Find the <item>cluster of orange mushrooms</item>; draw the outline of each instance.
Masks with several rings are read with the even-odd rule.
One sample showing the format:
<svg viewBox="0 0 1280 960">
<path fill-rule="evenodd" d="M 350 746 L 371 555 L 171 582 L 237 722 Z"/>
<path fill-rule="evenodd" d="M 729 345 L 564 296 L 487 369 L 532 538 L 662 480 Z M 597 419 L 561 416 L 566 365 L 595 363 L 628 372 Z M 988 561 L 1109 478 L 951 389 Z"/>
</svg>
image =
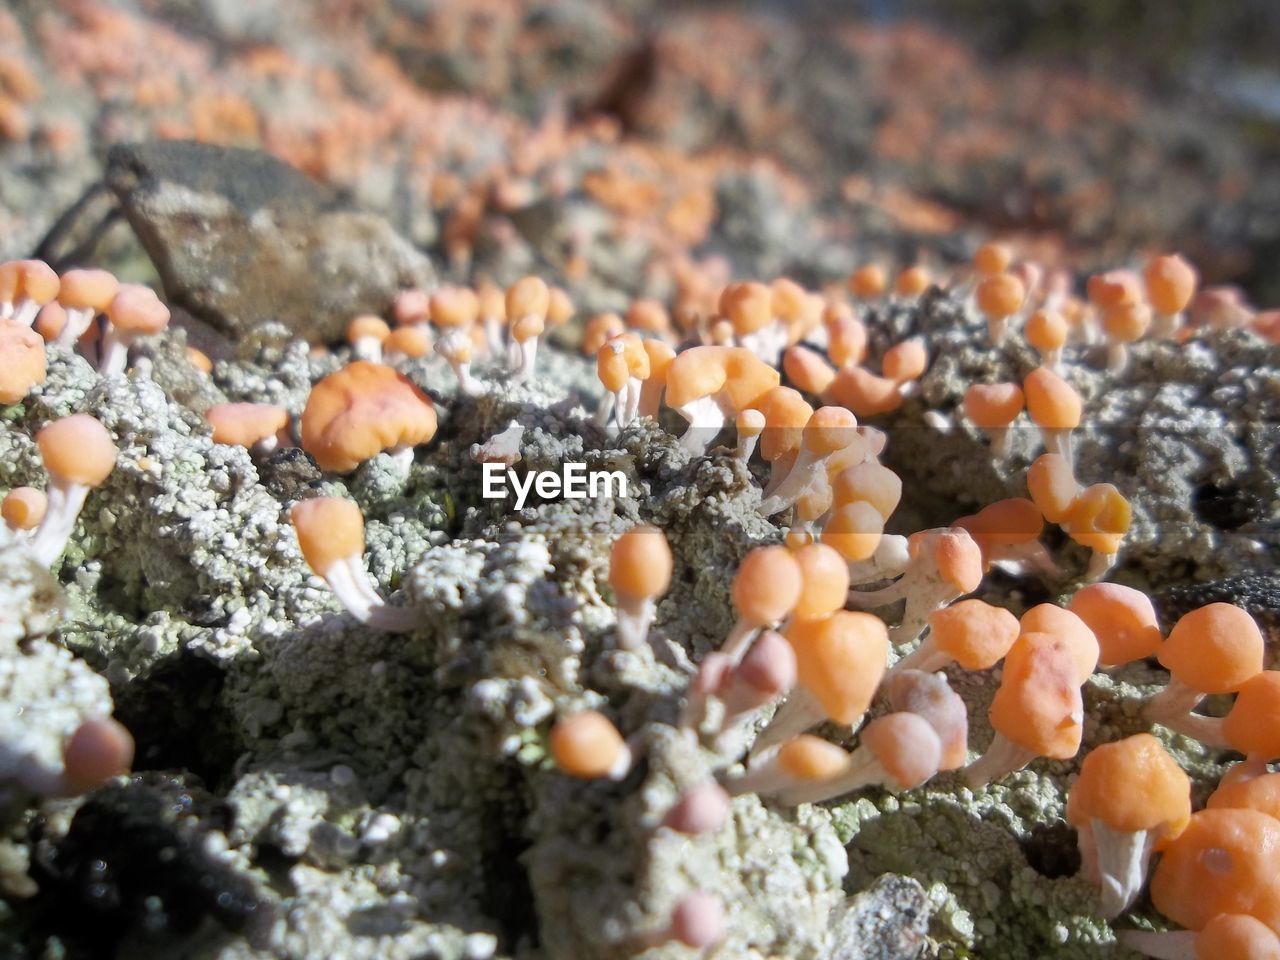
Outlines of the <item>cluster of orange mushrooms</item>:
<svg viewBox="0 0 1280 960">
<path fill-rule="evenodd" d="M 1266 766 L 1280 755 L 1280 672 L 1263 670 L 1263 637 L 1245 610 L 1219 602 L 1187 613 L 1165 634 L 1148 597 L 1131 588 L 1104 581 L 1130 522 L 1129 504 L 1110 483 L 1079 486 L 1069 443 L 1083 410 L 1061 361 L 1066 342 L 1106 340 L 1112 370 L 1123 367 L 1126 346 L 1143 334 L 1185 339 L 1187 312 L 1220 326 L 1226 309 L 1179 256 L 1156 257 L 1140 275 L 1119 270 L 1090 278 L 1087 301 L 1072 296 L 1070 278 L 1014 262 L 1009 248 L 989 243 L 953 287 L 987 321 L 992 349 L 1020 332 L 1044 363 L 1018 384 L 974 385 L 964 397 L 963 412 L 1001 458 L 1010 426 L 1025 407 L 1046 447 L 1027 472 L 1028 497 L 997 501 L 947 526 L 903 536 L 884 532 L 902 496 L 902 480 L 879 459 L 891 437 L 861 420 L 897 410 L 929 367 L 926 343 L 913 337 L 886 350 L 877 373 L 864 366 L 875 301 L 918 299 L 933 281 L 921 266 L 902 271 L 891 286 L 882 267 L 863 267 L 848 277 L 850 299 L 808 291 L 791 281 L 726 283 L 715 299 L 689 274 L 673 310 L 657 300 L 637 300 L 624 316 L 602 313 L 585 322 L 581 348 L 595 357 L 602 391 L 598 422 L 616 431 L 669 410 L 686 423 L 679 445 L 694 458 L 732 428 L 732 457 L 763 463 L 760 515 L 787 520 L 782 543 L 749 550 L 730 588 L 737 621 L 719 649 L 705 656 L 690 679 L 680 722 L 690 738 L 718 754 L 723 774 L 683 794 L 663 825 L 690 835 L 721 829 L 733 795 L 752 792 L 786 805 L 829 801 L 874 785 L 905 791 L 952 770 L 974 791 L 1042 758 L 1073 759 L 1082 747 L 1083 686 L 1094 672 L 1154 656 L 1170 673 L 1169 685 L 1144 706 L 1147 721 L 1243 755 L 1201 812 L 1192 812 L 1189 780 L 1155 737 L 1144 733 L 1098 747 L 1085 757 L 1066 808 L 1104 916 L 1115 917 L 1135 902 L 1158 851 L 1150 892 L 1157 907 L 1187 933 L 1124 933 L 1127 942 L 1154 957 L 1280 956 L 1280 874 L 1269 866 L 1280 847 L 1280 777 Z M 461 398 L 490 389 L 471 367 L 475 356 L 518 382 L 535 376 L 539 341 L 572 318 L 575 307 L 564 291 L 527 276 L 504 290 L 490 284 L 401 293 L 390 318 L 358 317 L 349 324 L 350 361 L 314 384 L 297 424 L 299 443 L 324 471 L 344 475 L 381 453 L 406 466 L 438 428 L 433 401 L 395 364 L 434 352 L 451 364 Z M 91 269 L 57 274 L 36 260 L 0 264 L 0 402 L 19 402 L 44 379 L 46 342 L 78 349 L 110 377 L 124 370 L 132 339 L 164 329 L 169 314 L 152 292 Z M 89 492 L 111 474 L 117 450 L 106 428 L 78 413 L 45 426 L 36 437 L 48 474 L 47 491 L 19 487 L 3 500 L 3 517 L 45 566 L 58 561 Z M 413 610 L 388 603 L 364 567 L 363 517 L 353 501 L 318 496 L 289 510 L 304 559 L 354 617 L 376 629 L 407 633 L 420 623 Z M 644 653 L 658 604 L 669 588 L 675 562 L 662 530 L 641 525 L 613 542 L 609 568 L 620 649 Z M 1040 537 L 1047 521 L 1093 551 L 1093 559 L 1066 607 L 1043 603 L 1021 615 L 972 597 L 993 565 L 1015 575 L 1062 576 Z M 561 716 L 549 735 L 550 752 L 561 771 L 574 777 L 623 779 L 637 752 L 601 711 Z M 206 412 L 214 440 L 266 453 L 295 436 L 291 411 L 266 404 L 221 404 Z M 967 707 L 940 670 L 985 671 L 1003 666 L 988 717 L 995 736 L 979 757 L 969 758 Z M 682 898 L 664 935 L 703 948 L 724 933 L 724 904 L 695 889 Z M 98 780 L 129 765 L 124 743 L 115 730 L 67 746 Z M 1194 712 L 1204 696 L 1235 693 L 1234 705 L 1222 719 Z M 858 738 L 852 751 L 812 732 L 826 723 Z M 876 612 L 899 602 L 905 606 L 891 629 Z"/>
</svg>

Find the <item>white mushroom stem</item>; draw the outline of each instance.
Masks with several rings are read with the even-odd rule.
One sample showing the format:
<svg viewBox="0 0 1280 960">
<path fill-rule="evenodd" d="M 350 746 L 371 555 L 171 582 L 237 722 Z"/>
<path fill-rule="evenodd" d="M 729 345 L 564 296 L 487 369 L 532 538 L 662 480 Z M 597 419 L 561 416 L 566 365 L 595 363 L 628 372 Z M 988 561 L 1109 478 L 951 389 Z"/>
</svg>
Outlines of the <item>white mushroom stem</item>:
<svg viewBox="0 0 1280 960">
<path fill-rule="evenodd" d="M 140 334 L 133 331 L 119 329 L 114 324 L 108 323 L 102 338 L 98 369 L 100 374 L 104 376 L 116 375 L 124 372 L 127 366 L 128 350 Z"/>
<path fill-rule="evenodd" d="M 988 317 L 988 336 L 990 346 L 995 347 L 999 346 L 1007 336 L 1009 331 L 1010 321 L 1010 317 Z"/>
<path fill-rule="evenodd" d="M 777 367 L 782 353 L 786 347 L 789 336 L 785 325 L 776 318 L 757 331 L 738 337 L 739 345 L 750 350 L 761 360 L 770 366 Z"/>
<path fill-rule="evenodd" d="M 351 343 L 353 356 L 357 359 L 377 363 L 383 363 L 383 354 L 382 341 L 375 336 L 362 336 L 357 338 Z"/>
<path fill-rule="evenodd" d="M 679 724 L 681 728 L 697 733 L 705 718 L 708 699 L 720 689 L 732 671 L 734 666 L 729 657 L 722 653 L 713 652 L 705 656 L 689 686 Z"/>
<path fill-rule="evenodd" d="M 614 418 L 619 428 L 625 428 L 636 419 L 641 397 L 643 381 L 635 377 L 628 377 L 622 388 L 614 393 Z"/>
<path fill-rule="evenodd" d="M 66 317 L 65 324 L 54 341 L 59 346 L 73 348 L 81 337 L 88 329 L 97 313 L 92 307 L 85 308 L 70 308 L 66 310 Z"/>
<path fill-rule="evenodd" d="M 739 433 L 735 450 L 735 457 L 745 463 L 749 461 L 755 450 L 759 440 L 759 434 L 745 434 Z"/>
<path fill-rule="evenodd" d="M 398 445 L 387 450 L 386 454 L 392 459 L 394 468 L 401 476 L 407 476 L 412 466 L 414 458 L 414 448 L 409 445 Z"/>
<path fill-rule="evenodd" d="M 1171 676 L 1167 686 L 1148 701 L 1142 711 L 1143 718 L 1149 722 L 1159 723 L 1177 731 L 1179 724 L 1184 724 L 1195 708 L 1204 698 L 1205 694 L 1192 688 L 1175 676 Z"/>
<path fill-rule="evenodd" d="M 616 634 L 618 646 L 622 649 L 637 650 L 644 646 L 648 640 L 649 628 L 655 612 L 655 605 L 652 598 L 644 597 L 631 597 L 619 594 L 617 598 L 617 627 Z"/>
<path fill-rule="evenodd" d="M 992 457 L 999 460 L 1007 459 L 1011 453 L 1013 434 L 1011 425 L 1000 427 L 992 427 L 983 429 L 990 441 L 990 452 Z"/>
<path fill-rule="evenodd" d="M 13 306 L 12 317 L 15 321 L 29 327 L 33 324 L 40 310 L 42 305 L 26 296 L 19 298 Z"/>
<path fill-rule="evenodd" d="M 992 565 L 1013 576 L 1025 576 L 1029 573 L 1036 573 L 1049 578 L 1061 578 L 1062 571 L 1042 543 L 1038 540 L 1031 540 L 1020 544 L 1000 545 L 990 549 L 986 558 Z"/>
<path fill-rule="evenodd" d="M 781 453 L 769 463 L 769 475 L 762 493 L 762 500 L 766 500 L 772 497 L 777 489 L 784 483 L 798 460 L 801 448 L 797 447 Z"/>
<path fill-rule="evenodd" d="M 469 361 L 471 344 L 469 333 L 461 328 L 450 328 L 444 332 L 434 346 L 435 352 L 449 362 L 459 382 L 460 391 L 469 396 L 475 396 L 484 392 L 483 384 L 471 374 Z"/>
<path fill-rule="evenodd" d="M 1183 316 L 1181 312 L 1170 314 L 1154 312 L 1150 334 L 1152 338 L 1172 339 L 1183 325 Z"/>
<path fill-rule="evenodd" d="M 1197 934 L 1193 931 L 1176 931 L 1162 932 L 1135 930 L 1124 930 L 1117 933 L 1117 939 L 1126 946 L 1155 960 L 1199 960 L 1195 945 Z"/>
<path fill-rule="evenodd" d="M 1095 878 L 1100 887 L 1100 912 L 1104 918 L 1113 919 L 1129 908 L 1137 897 L 1145 883 L 1148 868 L 1155 844 L 1156 835 L 1151 831 L 1126 832 L 1114 830 L 1099 818 L 1092 818 L 1079 832 L 1079 843 L 1084 863 L 1097 874 Z"/>
<path fill-rule="evenodd" d="M 695 399 L 677 408 L 677 412 L 688 422 L 689 426 L 680 441 L 680 447 L 695 456 L 703 454 L 710 443 L 724 426 L 732 411 L 726 409 L 727 403 L 717 394 Z"/>
<path fill-rule="evenodd" d="M 1072 429 L 1040 428 L 1046 452 L 1058 454 L 1067 462 L 1068 466 L 1072 466 L 1073 462 L 1071 441 Z"/>
<path fill-rule="evenodd" d="M 1128 363 L 1128 352 L 1125 343 L 1112 342 L 1107 345 L 1107 361 L 1106 368 L 1108 373 L 1119 374 L 1124 371 Z"/>
<path fill-rule="evenodd" d="M 718 652 L 729 657 L 731 666 L 735 666 L 742 660 L 762 626 L 739 618 L 721 646 Z"/>
<path fill-rule="evenodd" d="M 616 398 L 614 393 L 606 391 L 601 398 L 597 406 L 594 416 L 594 423 L 601 429 L 606 429 L 611 415 L 615 406 Z"/>
<path fill-rule="evenodd" d="M 915 639 L 926 627 L 929 614 L 958 598 L 961 594 L 953 585 L 940 576 L 936 566 L 928 562 L 909 565 L 904 575 L 897 581 L 879 590 L 869 591 L 850 590 L 847 606 L 854 609 L 869 609 L 884 606 L 904 598 L 906 603 L 902 621 L 889 632 L 890 642 L 896 645 Z"/>
<path fill-rule="evenodd" d="M 539 339 L 536 335 L 523 341 L 516 341 L 516 345 L 519 352 L 519 362 L 513 376 L 514 380 L 521 382 L 531 379 L 535 373 L 536 357 Z"/>
<path fill-rule="evenodd" d="M 396 633 L 411 631 L 420 621 L 420 616 L 413 609 L 391 607 L 374 587 L 361 558 L 353 556 L 336 561 L 324 572 L 323 577 L 344 607 L 359 621 L 380 630 Z"/>
<path fill-rule="evenodd" d="M 947 653 L 939 649 L 933 641 L 933 634 L 929 633 L 915 649 L 898 660 L 885 675 L 882 685 L 886 687 L 889 680 L 907 669 L 927 672 L 935 672 L 947 666 L 954 659 Z"/>
<path fill-rule="evenodd" d="M 1110 553 L 1093 550 L 1085 572 L 1085 580 L 1090 583 L 1100 581 L 1114 565 L 1118 557 L 1118 553 Z"/>
<path fill-rule="evenodd" d="M 1046 350 L 1040 354 L 1041 364 L 1052 372 L 1060 375 L 1061 371 L 1062 347 L 1054 347 Z"/>
<path fill-rule="evenodd" d="M 816 697 L 802 685 L 797 684 L 760 733 L 752 746 L 750 756 L 754 758 L 763 756 L 772 748 L 809 730 L 826 719 L 826 714 Z"/>
<path fill-rule="evenodd" d="M 910 560 L 907 538 L 901 535 L 883 534 L 872 557 L 865 560 L 849 562 L 850 585 L 857 586 L 899 576 L 909 568 Z"/>
<path fill-rule="evenodd" d="M 30 541 L 30 549 L 42 567 L 50 567 L 62 553 L 73 531 L 76 522 L 91 488 L 86 485 L 71 483 L 50 475 L 47 493 L 48 500 L 46 512 Z"/>
<path fill-rule="evenodd" d="M 963 774 L 965 781 L 970 788 L 975 790 L 1014 771 L 1020 770 L 1038 756 L 1035 751 L 1011 741 L 997 731 L 990 745 L 982 756 L 964 769 Z"/>
<path fill-rule="evenodd" d="M 504 323 L 496 316 L 488 315 L 482 318 L 482 323 L 489 352 L 492 357 L 500 357 L 504 351 L 505 327 Z"/>
<path fill-rule="evenodd" d="M 824 468 L 826 457 L 803 446 L 799 450 L 791 468 L 770 494 L 760 504 L 759 511 L 762 516 L 772 516 L 788 508 L 805 494 Z"/>
</svg>

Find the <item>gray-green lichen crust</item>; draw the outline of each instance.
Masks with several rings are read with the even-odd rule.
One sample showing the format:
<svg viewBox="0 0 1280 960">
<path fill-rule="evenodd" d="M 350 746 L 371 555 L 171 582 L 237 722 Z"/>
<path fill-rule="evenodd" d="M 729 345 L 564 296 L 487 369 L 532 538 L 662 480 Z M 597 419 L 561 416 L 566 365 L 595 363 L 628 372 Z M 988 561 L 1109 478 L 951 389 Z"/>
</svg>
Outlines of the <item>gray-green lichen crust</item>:
<svg viewBox="0 0 1280 960">
<path fill-rule="evenodd" d="M 0 703 L 30 702 L 26 723 L 0 713 L 0 786 L 24 783 L 13 758 L 56 773 L 59 738 L 83 716 L 111 712 L 108 680 L 123 711 L 163 700 L 166 720 L 190 737 L 213 725 L 227 755 L 177 743 L 159 766 L 196 766 L 231 815 L 207 828 L 218 857 L 275 908 L 266 940 L 199 939 L 200 957 L 530 958 L 604 960 L 641 955 L 685 889 L 717 893 L 727 905 L 730 934 L 718 957 L 766 959 L 910 955 L 928 922 L 932 954 L 1001 958 L 1121 956 L 1110 927 L 1093 914 L 1092 890 L 1074 875 L 1074 838 L 1061 819 L 1075 762 L 1040 763 L 974 795 L 949 776 L 897 798 L 877 789 L 837 805 L 784 809 L 751 795 L 735 799 L 729 824 L 716 835 L 685 839 L 658 825 L 679 791 L 730 769 L 738 757 L 697 747 L 674 727 L 693 664 L 721 642 L 733 622 L 728 585 L 744 552 L 781 535 L 758 511 L 760 483 L 723 448 L 691 460 L 666 428 L 645 419 L 617 435 L 593 423 L 599 391 L 592 362 L 550 347 L 540 353 L 541 376 L 522 386 L 479 363 L 486 394 L 462 398 L 440 360 L 413 361 L 402 368 L 437 400 L 441 432 L 406 473 L 391 457 L 376 457 L 345 478 L 324 477 L 297 449 L 262 457 L 211 442 L 200 408 L 220 399 L 280 402 L 299 414 L 310 384 L 338 364 L 271 327 L 257 331 L 201 385 L 176 370 L 181 351 L 162 350 L 128 376 L 101 379 L 82 359 L 51 351 L 48 380 L 0 422 L 0 487 L 44 481 L 32 434 L 53 417 L 87 411 L 111 429 L 121 452 L 113 475 L 90 496 L 70 546 L 53 570 L 65 590 L 32 564 L 12 535 L 0 534 Z M 1224 335 L 1181 349 L 1139 344 L 1127 381 L 1113 386 L 1070 357 L 1094 427 L 1079 438 L 1080 475 L 1115 482 L 1135 501 L 1135 529 L 1120 574 L 1135 584 L 1214 578 L 1278 546 L 1264 538 L 1276 491 L 1266 487 L 1280 414 L 1276 357 L 1242 336 Z M 906 480 L 902 518 L 914 527 L 945 522 L 976 504 L 1014 495 L 1036 437 L 1018 437 L 1010 464 L 990 467 L 981 441 L 954 412 L 969 382 L 1019 379 L 1034 361 L 1020 350 L 989 351 L 955 299 L 932 294 L 920 309 L 896 308 L 882 318 L 894 335 L 926 332 L 937 358 L 915 398 L 888 421 L 889 461 Z M 286 509 L 314 491 L 353 498 L 366 516 L 367 564 L 382 593 L 421 614 L 417 629 L 399 636 L 359 625 L 303 563 Z M 611 540 L 638 521 L 664 529 L 677 562 L 670 592 L 657 609 L 654 650 L 617 651 L 607 565 Z M 513 504 L 484 499 L 471 449 L 517 423 L 522 468 L 553 468 L 570 459 L 627 475 L 628 498 Z M 641 759 L 623 782 L 583 782 L 559 775 L 547 759 L 546 735 L 557 714 L 586 706 L 608 710 Z M 1164 676 L 1142 664 L 1092 678 L 1086 691 L 1086 747 L 1142 729 L 1135 706 Z M 1214 483 L 1242 490 L 1254 514 L 1225 531 L 1191 509 L 1195 489 Z M 987 745 L 986 710 L 999 675 L 949 673 L 972 716 L 972 749 Z M 1166 743 L 1203 788 L 1221 769 L 1200 747 L 1174 737 Z M 992 578 L 987 597 L 1015 609 L 1036 599 L 1028 585 Z M 927 407 L 950 418 L 945 430 L 922 416 Z M 206 679 L 199 697 L 183 699 L 194 676 Z M 649 956 L 688 956 L 682 948 L 661 947 Z M 1073 573 L 1084 558 L 1060 546 Z M 905 918 L 887 930 L 883 911 Z"/>
</svg>

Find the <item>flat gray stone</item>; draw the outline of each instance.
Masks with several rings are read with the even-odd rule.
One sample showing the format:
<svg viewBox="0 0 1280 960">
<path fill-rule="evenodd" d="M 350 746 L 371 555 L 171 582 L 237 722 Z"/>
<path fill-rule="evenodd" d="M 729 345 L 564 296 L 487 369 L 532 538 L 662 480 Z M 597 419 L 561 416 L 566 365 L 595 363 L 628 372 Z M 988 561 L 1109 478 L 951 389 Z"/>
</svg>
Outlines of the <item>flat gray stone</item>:
<svg viewBox="0 0 1280 960">
<path fill-rule="evenodd" d="M 234 338 L 274 319 L 310 341 L 337 340 L 350 319 L 360 313 L 385 313 L 398 289 L 434 286 L 434 272 L 429 260 L 378 215 L 347 209 L 333 192 L 263 152 L 180 141 L 115 146 L 108 156 L 105 180 L 160 275 L 167 299 L 227 336 Z"/>
<path fill-rule="evenodd" d="M 849 898 L 832 918 L 834 944 L 828 960 L 912 960 L 921 956 L 925 946 L 930 910 L 926 892 L 921 884 L 912 878 L 893 874 L 884 874 L 866 889 Z"/>
</svg>

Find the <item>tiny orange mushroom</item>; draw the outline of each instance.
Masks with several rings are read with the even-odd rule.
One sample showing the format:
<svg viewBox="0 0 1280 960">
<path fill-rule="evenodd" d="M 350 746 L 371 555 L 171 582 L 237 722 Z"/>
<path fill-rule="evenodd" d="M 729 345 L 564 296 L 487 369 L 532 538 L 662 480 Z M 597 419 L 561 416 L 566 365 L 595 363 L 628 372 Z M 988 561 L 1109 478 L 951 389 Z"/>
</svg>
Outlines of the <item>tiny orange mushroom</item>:
<svg viewBox="0 0 1280 960">
<path fill-rule="evenodd" d="M 27 531 L 34 530 L 41 522 L 47 510 L 48 504 L 47 494 L 33 487 L 21 486 L 12 489 L 6 494 L 0 506 L 0 515 L 12 530 Z"/>
<path fill-rule="evenodd" d="M 1081 396 L 1062 378 L 1043 367 L 1038 367 L 1025 378 L 1023 386 L 1028 414 L 1040 429 L 1047 452 L 1059 454 L 1069 465 L 1073 464 L 1070 439 L 1071 433 L 1080 423 L 1082 412 Z"/>
<path fill-rule="evenodd" d="M 998 383 L 994 384 L 974 384 L 967 389 L 963 401 L 963 407 L 966 417 L 989 437 L 992 457 L 1003 460 L 1009 455 L 1012 443 L 1012 425 L 1024 408 L 1025 398 L 1022 389 L 1015 383 Z"/>
<path fill-rule="evenodd" d="M 0 320 L 0 406 L 21 402 L 34 387 L 44 382 L 46 375 L 46 362 L 45 343 L 41 336 L 28 326 L 12 319 Z"/>
<path fill-rule="evenodd" d="M 585 710 L 559 719 L 552 728 L 549 738 L 550 753 L 559 769 L 570 776 L 582 779 L 622 779 L 630 769 L 632 761 L 631 751 L 612 722 L 599 711 Z"/>
<path fill-rule="evenodd" d="M 288 433 L 289 415 L 284 407 L 272 404 L 250 403 L 227 403 L 211 405 L 204 415 L 212 430 L 212 438 L 215 443 L 246 447 L 260 454 L 269 454 L 289 441 Z"/>
<path fill-rule="evenodd" d="M 619 647 L 632 650 L 641 648 L 646 642 L 657 599 L 664 595 L 669 587 L 673 566 L 673 558 L 665 535 L 659 528 L 649 525 L 640 525 L 619 536 L 614 542 L 610 554 L 609 581 L 617 598 L 618 616 L 617 638 Z"/>
</svg>

